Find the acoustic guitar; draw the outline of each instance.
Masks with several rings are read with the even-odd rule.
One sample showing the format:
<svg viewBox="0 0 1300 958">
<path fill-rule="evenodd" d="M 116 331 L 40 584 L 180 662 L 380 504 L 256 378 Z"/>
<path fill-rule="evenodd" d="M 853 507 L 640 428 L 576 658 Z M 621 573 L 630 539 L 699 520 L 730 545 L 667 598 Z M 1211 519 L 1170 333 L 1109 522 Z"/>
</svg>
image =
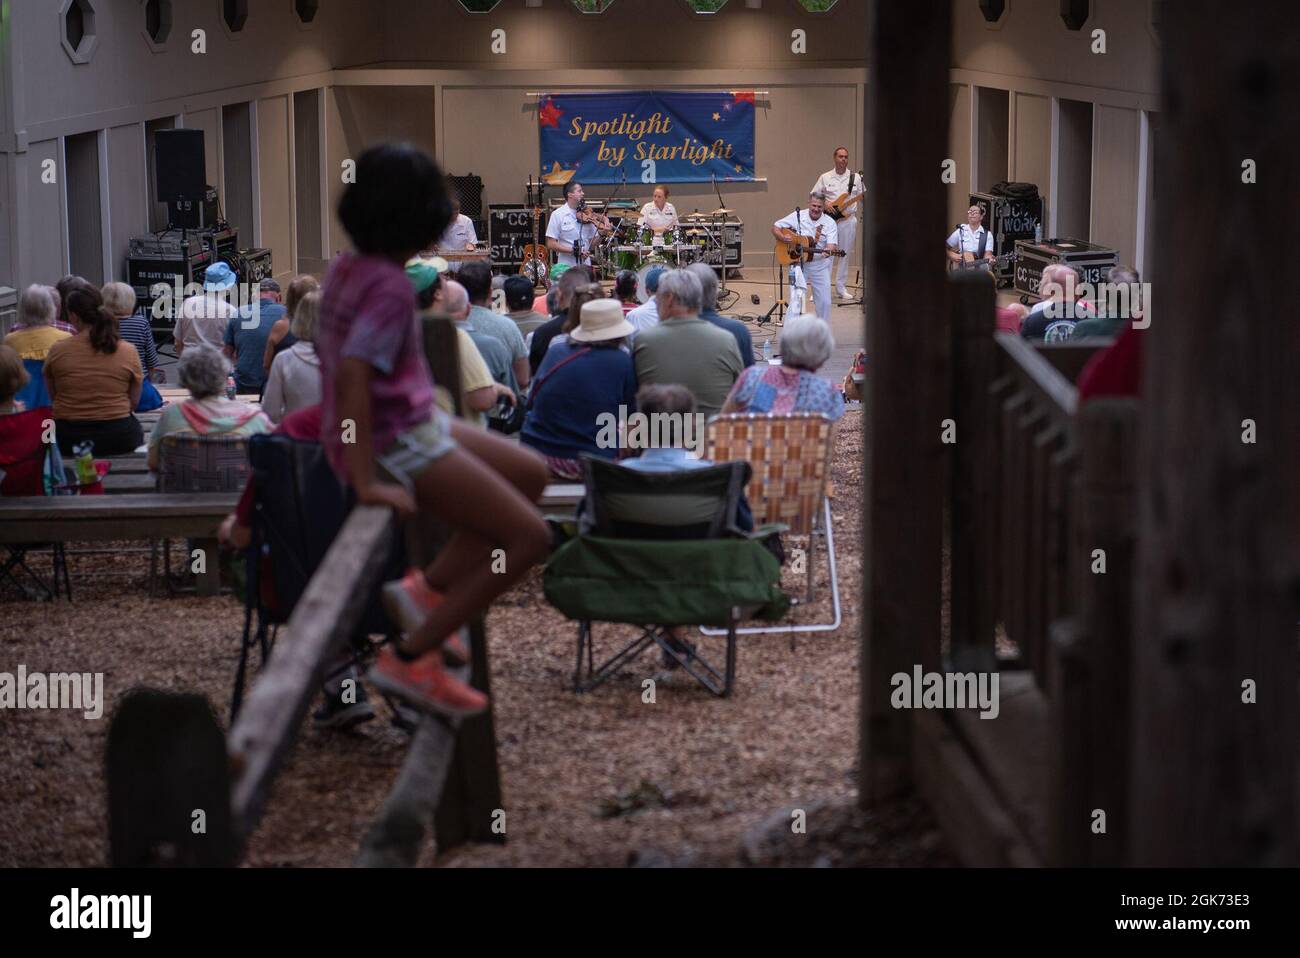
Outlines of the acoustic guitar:
<svg viewBox="0 0 1300 958">
<path fill-rule="evenodd" d="M 782 230 L 782 239 L 775 244 L 775 255 L 778 262 L 782 265 L 800 264 L 811 262 L 814 257 L 819 255 L 834 256 L 846 256 L 845 250 L 830 251 L 816 248 L 821 239 L 822 227 L 818 226 L 814 236 L 799 235 L 788 229 Z"/>
<path fill-rule="evenodd" d="M 548 275 L 550 268 L 550 250 L 540 240 L 539 221 L 543 211 L 540 207 L 532 208 L 533 234 L 533 243 L 523 247 L 522 262 L 518 273 L 528 276 L 532 281 L 535 288 L 542 285 L 542 280 Z"/>
</svg>

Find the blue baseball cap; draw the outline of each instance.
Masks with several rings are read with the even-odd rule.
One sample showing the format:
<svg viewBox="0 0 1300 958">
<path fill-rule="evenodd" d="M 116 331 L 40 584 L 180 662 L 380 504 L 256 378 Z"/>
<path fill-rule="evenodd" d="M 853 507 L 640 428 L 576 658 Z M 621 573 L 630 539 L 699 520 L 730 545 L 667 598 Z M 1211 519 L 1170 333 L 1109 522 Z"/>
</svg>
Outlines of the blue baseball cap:
<svg viewBox="0 0 1300 958">
<path fill-rule="evenodd" d="M 206 290 L 221 291 L 234 286 L 237 281 L 236 275 L 228 264 L 224 262 L 218 262 L 208 267 L 204 275 L 204 285 Z"/>
<path fill-rule="evenodd" d="M 662 275 L 668 271 L 665 267 L 655 267 L 648 271 L 645 280 L 646 290 L 651 293 L 656 293 Z"/>
</svg>

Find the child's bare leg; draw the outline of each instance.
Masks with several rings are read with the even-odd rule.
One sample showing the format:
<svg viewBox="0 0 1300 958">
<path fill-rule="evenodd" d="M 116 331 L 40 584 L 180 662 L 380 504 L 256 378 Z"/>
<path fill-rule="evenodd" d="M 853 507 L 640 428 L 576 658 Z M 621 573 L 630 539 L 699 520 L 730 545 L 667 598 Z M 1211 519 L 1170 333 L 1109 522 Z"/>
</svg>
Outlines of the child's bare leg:
<svg viewBox="0 0 1300 958">
<path fill-rule="evenodd" d="M 547 472 L 544 460 L 528 450 L 493 433 L 452 420 L 451 433 L 459 448 L 464 449 L 504 479 L 532 504 L 540 499 L 547 481 Z M 491 563 L 492 550 L 502 547 L 499 543 L 461 526 L 425 569 L 425 579 L 431 587 L 445 593 L 449 590 L 450 582 L 465 569 Z"/>
<path fill-rule="evenodd" d="M 445 564 L 448 572 L 437 570 L 445 599 L 403 643 L 405 651 L 415 655 L 432 650 L 521 578 L 548 551 L 550 535 L 546 524 L 528 499 L 491 467 L 460 446 L 435 461 L 416 478 L 415 491 L 420 509 L 458 530 L 446 553 L 482 557 L 477 561 Z M 494 572 L 489 552 L 481 552 L 482 541 L 504 551 L 504 572 Z M 456 537 L 463 543 L 456 547 Z"/>
</svg>

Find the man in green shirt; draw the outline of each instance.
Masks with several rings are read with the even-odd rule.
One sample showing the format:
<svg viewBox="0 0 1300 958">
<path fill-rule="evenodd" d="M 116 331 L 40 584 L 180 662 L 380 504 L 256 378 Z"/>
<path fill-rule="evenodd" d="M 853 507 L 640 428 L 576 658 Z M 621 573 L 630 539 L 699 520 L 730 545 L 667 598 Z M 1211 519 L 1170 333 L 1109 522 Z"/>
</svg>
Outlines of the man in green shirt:
<svg viewBox="0 0 1300 958">
<path fill-rule="evenodd" d="M 1116 336 L 1134 318 L 1142 318 L 1142 308 L 1139 296 L 1139 273 L 1129 266 L 1115 266 L 1107 272 L 1106 283 L 1110 289 L 1108 295 L 1098 297 L 1098 317 L 1080 320 L 1071 332 L 1071 340 L 1102 337 L 1109 338 Z M 1115 292 L 1121 286 L 1128 288 L 1124 294 Z"/>
<path fill-rule="evenodd" d="M 679 384 L 689 389 L 696 398 L 698 412 L 710 417 L 719 412 L 744 365 L 734 335 L 700 318 L 703 296 L 700 280 L 686 269 L 666 272 L 660 279 L 656 302 L 661 322 L 656 326 L 638 331 L 633 339 L 633 353 L 638 385 Z"/>
</svg>

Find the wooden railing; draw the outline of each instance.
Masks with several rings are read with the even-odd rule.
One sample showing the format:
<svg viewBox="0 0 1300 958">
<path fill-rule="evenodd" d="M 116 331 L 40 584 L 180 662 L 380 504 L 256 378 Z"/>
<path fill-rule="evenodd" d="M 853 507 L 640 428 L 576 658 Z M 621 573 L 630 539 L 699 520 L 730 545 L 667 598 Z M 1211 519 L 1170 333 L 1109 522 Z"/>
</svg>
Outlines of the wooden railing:
<svg viewBox="0 0 1300 958">
<path fill-rule="evenodd" d="M 1099 345 L 1034 346 L 1012 334 L 993 332 L 992 289 L 985 282 L 954 283 L 952 407 L 958 430 L 950 476 L 951 622 L 948 668 L 958 671 L 998 669 L 1002 712 L 995 721 L 982 721 L 972 709 L 949 712 L 948 730 L 987 785 L 988 827 L 1005 833 L 1003 842 L 973 844 L 971 856 L 1004 862 L 1117 863 L 1123 854 L 1126 771 L 1125 731 L 1131 634 L 1137 408 L 1134 400 L 1102 399 L 1080 406 L 1073 380 Z M 999 630 L 1015 646 L 1015 655 L 997 654 Z M 1106 832 L 1093 831 L 1095 808 L 1106 811 Z"/>
</svg>

